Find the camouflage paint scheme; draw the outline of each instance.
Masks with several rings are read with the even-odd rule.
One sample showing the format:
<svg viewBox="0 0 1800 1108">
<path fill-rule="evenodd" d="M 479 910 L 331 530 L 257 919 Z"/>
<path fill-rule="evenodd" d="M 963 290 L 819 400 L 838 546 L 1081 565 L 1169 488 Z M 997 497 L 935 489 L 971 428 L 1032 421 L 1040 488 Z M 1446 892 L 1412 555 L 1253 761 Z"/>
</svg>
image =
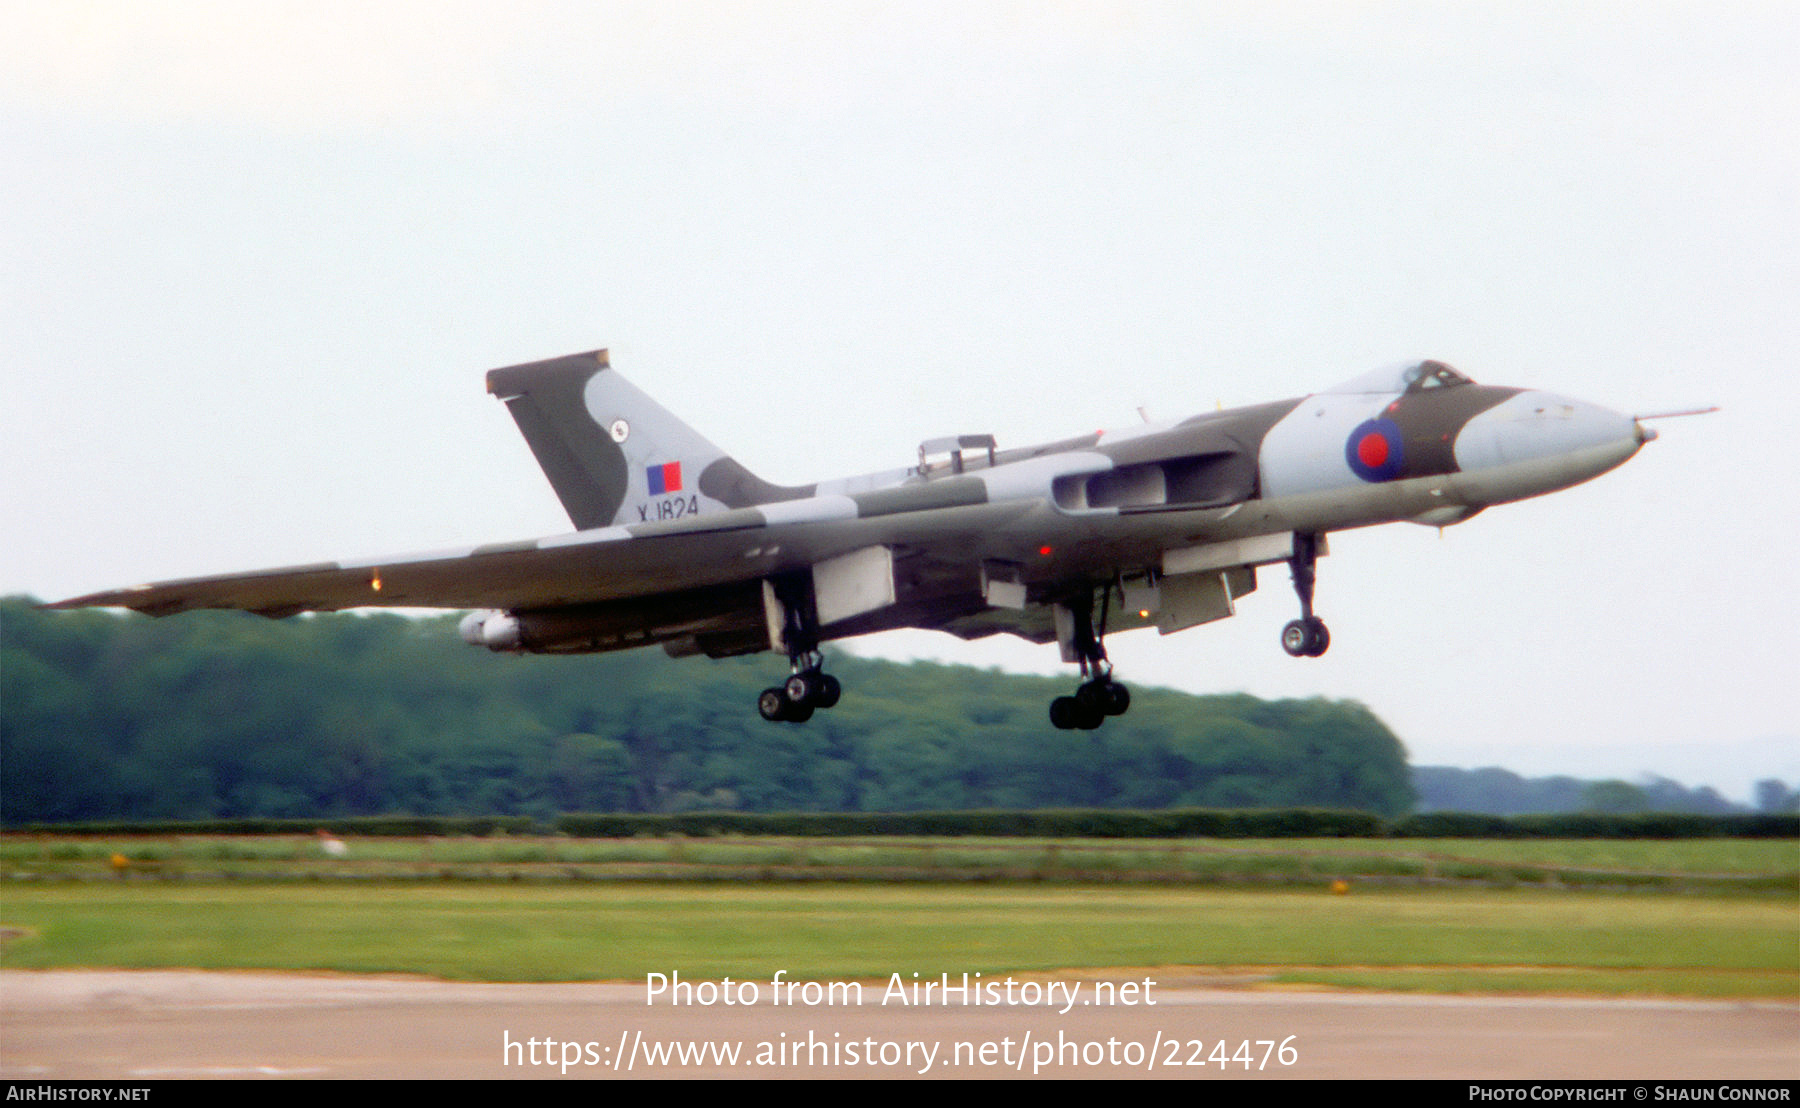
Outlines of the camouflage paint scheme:
<svg viewBox="0 0 1800 1108">
<path fill-rule="evenodd" d="M 799 660 L 826 640 L 908 626 L 973 638 L 1006 631 L 1037 642 L 1061 641 L 1068 661 L 1104 659 L 1079 631 L 1103 597 L 1101 632 L 1155 625 L 1165 633 L 1231 615 L 1231 600 L 1254 588 L 1256 566 L 1304 558 L 1310 581 L 1310 542 L 1330 531 L 1404 520 L 1446 526 L 1493 505 L 1570 487 L 1621 464 L 1654 435 L 1628 416 L 1546 392 L 1478 385 L 1437 361 L 1382 371 L 1307 397 L 1092 434 L 1034 447 L 1000 450 L 987 435 L 925 443 L 916 466 L 795 488 L 766 483 L 621 377 L 602 350 L 490 371 L 486 387 L 506 404 L 577 530 L 549 538 L 390 558 L 328 563 L 140 586 L 62 601 L 50 607 L 120 606 L 156 615 L 206 608 L 243 609 L 269 616 L 373 606 L 478 609 L 462 622 L 465 639 L 500 650 L 580 653 L 661 644 L 672 654 L 726 656 L 776 648 Z"/>
</svg>

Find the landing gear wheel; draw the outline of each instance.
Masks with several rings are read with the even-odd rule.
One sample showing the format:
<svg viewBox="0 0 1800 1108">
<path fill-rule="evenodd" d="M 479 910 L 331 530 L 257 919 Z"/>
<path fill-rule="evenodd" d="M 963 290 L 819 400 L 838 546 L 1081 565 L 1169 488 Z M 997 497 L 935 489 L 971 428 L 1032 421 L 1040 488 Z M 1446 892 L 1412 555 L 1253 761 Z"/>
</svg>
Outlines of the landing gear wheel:
<svg viewBox="0 0 1800 1108">
<path fill-rule="evenodd" d="M 1098 680 L 1085 683 L 1078 687 L 1074 697 L 1079 707 L 1084 710 L 1104 715 L 1106 700 L 1104 684 Z"/>
<path fill-rule="evenodd" d="M 1328 649 L 1330 641 L 1329 632 L 1324 623 L 1316 617 L 1291 621 L 1284 627 L 1281 638 L 1283 649 L 1293 657 L 1318 657 Z"/>
<path fill-rule="evenodd" d="M 758 713 L 768 722 L 779 722 L 803 723 L 810 719 L 814 712 L 814 703 L 803 701 L 795 701 L 790 698 L 786 687 L 773 687 L 763 691 L 758 698 Z"/>
<path fill-rule="evenodd" d="M 1291 657 L 1304 657 L 1310 640 L 1310 633 L 1304 620 L 1292 620 L 1284 626 L 1281 636 L 1282 647 Z"/>
<path fill-rule="evenodd" d="M 1057 697 L 1050 704 L 1050 720 L 1054 726 L 1061 730 L 1093 730 L 1099 728 L 1104 721 L 1106 713 L 1098 703 L 1085 702 L 1079 694 L 1075 696 Z"/>
<path fill-rule="evenodd" d="M 795 665 L 806 664 L 806 668 L 798 669 L 781 685 L 763 691 L 758 700 L 758 711 L 767 721 L 800 723 L 809 720 L 817 709 L 829 709 L 837 704 L 842 694 L 842 686 L 837 679 L 821 670 L 819 658 L 815 655 L 808 659 L 796 659 Z"/>
<path fill-rule="evenodd" d="M 790 704 L 830 710 L 841 699 L 842 685 L 836 678 L 817 669 L 809 669 L 794 673 L 781 688 Z"/>
<path fill-rule="evenodd" d="M 1126 686 L 1117 682 L 1108 681 L 1106 687 L 1106 701 L 1104 705 L 1105 714 L 1111 716 L 1122 716 L 1128 711 L 1131 701 L 1130 693 Z"/>
<path fill-rule="evenodd" d="M 1098 713 L 1102 716 L 1122 716 L 1130 707 L 1130 695 L 1128 689 L 1122 684 L 1106 678 L 1094 680 L 1081 685 L 1074 697 L 1083 708 Z"/>
<path fill-rule="evenodd" d="M 791 704 L 817 704 L 822 683 L 821 679 L 822 675 L 816 670 L 808 670 L 793 674 L 787 680 L 784 687 L 785 696 Z"/>
<path fill-rule="evenodd" d="M 1309 650 L 1309 656 L 1315 657 L 1322 656 L 1330 646 L 1330 635 L 1325 623 L 1315 618 L 1311 621 L 1314 638 L 1313 644 Z"/>
<path fill-rule="evenodd" d="M 783 688 L 768 688 L 759 695 L 758 702 L 759 713 L 766 721 L 773 722 L 783 721 L 787 718 L 786 711 L 787 702 Z"/>
</svg>

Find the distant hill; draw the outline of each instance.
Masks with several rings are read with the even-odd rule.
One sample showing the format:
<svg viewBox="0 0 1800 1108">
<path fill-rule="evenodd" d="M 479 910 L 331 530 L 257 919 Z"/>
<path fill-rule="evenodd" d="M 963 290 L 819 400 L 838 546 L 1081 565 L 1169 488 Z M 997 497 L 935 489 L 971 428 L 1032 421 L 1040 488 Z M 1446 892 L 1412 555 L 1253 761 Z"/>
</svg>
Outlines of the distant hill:
<svg viewBox="0 0 1800 1108">
<path fill-rule="evenodd" d="M 1503 815 L 1575 812 L 1733 814 L 1757 811 L 1773 813 L 1800 810 L 1800 796 L 1778 780 L 1759 782 L 1755 809 L 1731 802 L 1709 787 L 1691 789 L 1666 778 L 1651 778 L 1638 785 L 1619 780 L 1584 780 L 1566 776 L 1527 778 L 1499 767 L 1465 769 L 1422 765 L 1411 772 L 1420 811 L 1454 811 Z"/>
</svg>

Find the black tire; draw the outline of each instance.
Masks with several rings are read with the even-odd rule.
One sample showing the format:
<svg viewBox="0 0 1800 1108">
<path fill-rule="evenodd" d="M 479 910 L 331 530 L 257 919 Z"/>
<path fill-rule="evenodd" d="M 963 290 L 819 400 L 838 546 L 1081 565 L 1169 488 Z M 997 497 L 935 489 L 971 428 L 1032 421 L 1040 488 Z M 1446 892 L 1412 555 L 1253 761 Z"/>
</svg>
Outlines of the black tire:
<svg viewBox="0 0 1800 1108">
<path fill-rule="evenodd" d="M 1075 705 L 1075 726 L 1079 729 L 1087 731 L 1097 730 L 1104 722 L 1107 715 L 1101 707 L 1085 705 L 1077 701 Z"/>
<path fill-rule="evenodd" d="M 792 705 L 813 705 L 817 703 L 820 683 L 819 674 L 815 671 L 802 671 L 789 677 L 784 686 L 785 697 Z"/>
<path fill-rule="evenodd" d="M 783 689 L 772 687 L 763 691 L 758 698 L 758 713 L 768 722 L 778 722 L 787 720 L 787 700 Z"/>
<path fill-rule="evenodd" d="M 820 673 L 819 678 L 819 687 L 815 700 L 817 707 L 823 709 L 830 709 L 836 706 L 841 697 L 842 689 L 841 683 L 832 675 Z"/>
<path fill-rule="evenodd" d="M 1323 621 L 1315 618 L 1310 621 L 1311 642 L 1307 651 L 1307 656 L 1318 657 L 1324 654 L 1330 645 L 1330 633 Z"/>
<path fill-rule="evenodd" d="M 1113 716 L 1122 716 L 1129 710 L 1131 699 L 1130 693 L 1126 686 L 1121 683 L 1108 681 L 1105 687 L 1105 702 L 1103 707 L 1106 715 Z"/>
<path fill-rule="evenodd" d="M 1076 726 L 1077 705 L 1074 697 L 1057 697 L 1051 701 L 1049 715 L 1053 726 L 1060 730 L 1073 730 Z"/>
<path fill-rule="evenodd" d="M 1105 715 L 1108 701 L 1107 682 L 1097 679 L 1085 683 L 1078 687 L 1074 697 L 1079 707 L 1085 711 L 1090 710 Z"/>
</svg>

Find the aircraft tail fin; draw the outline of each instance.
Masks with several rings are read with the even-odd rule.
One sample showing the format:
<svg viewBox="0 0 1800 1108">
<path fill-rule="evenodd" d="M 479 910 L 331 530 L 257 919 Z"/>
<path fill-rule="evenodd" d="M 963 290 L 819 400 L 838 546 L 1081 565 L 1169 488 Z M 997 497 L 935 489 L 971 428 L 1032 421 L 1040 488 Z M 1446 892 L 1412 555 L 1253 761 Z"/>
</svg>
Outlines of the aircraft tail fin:
<svg viewBox="0 0 1800 1108">
<path fill-rule="evenodd" d="M 611 368 L 606 349 L 492 370 L 486 376 L 487 389 L 506 405 L 575 526 L 581 529 L 667 520 L 809 495 L 811 490 L 776 486 L 762 481 Z"/>
</svg>

